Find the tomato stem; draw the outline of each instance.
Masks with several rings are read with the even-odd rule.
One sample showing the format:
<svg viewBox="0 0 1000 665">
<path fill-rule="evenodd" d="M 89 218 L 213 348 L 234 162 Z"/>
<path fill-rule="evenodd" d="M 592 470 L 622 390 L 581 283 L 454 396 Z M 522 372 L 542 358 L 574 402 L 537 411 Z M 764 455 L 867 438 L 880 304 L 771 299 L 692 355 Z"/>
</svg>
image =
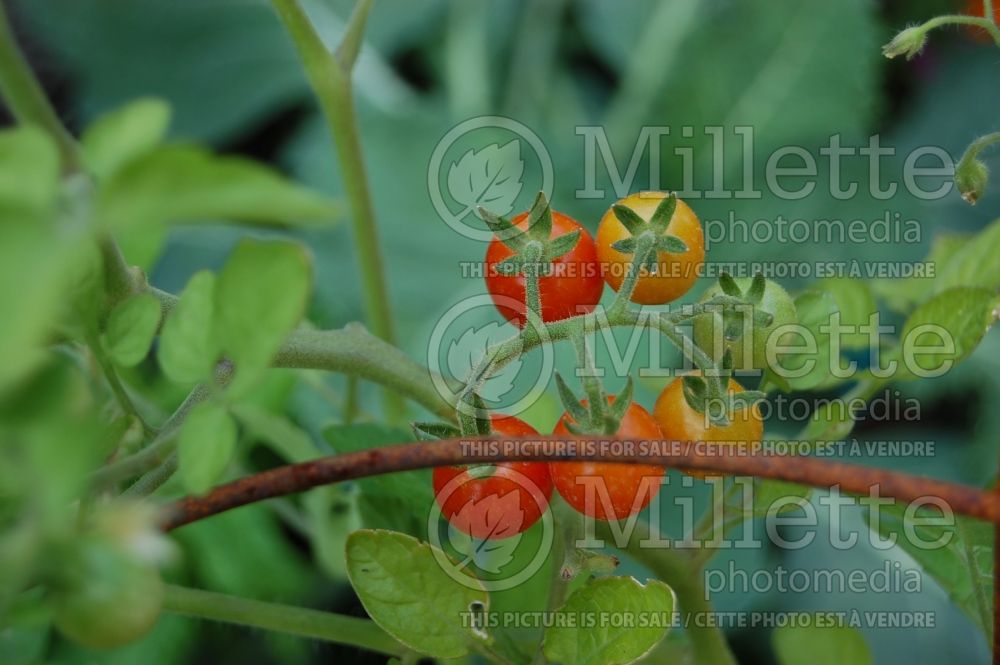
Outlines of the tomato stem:
<svg viewBox="0 0 1000 665">
<path fill-rule="evenodd" d="M 336 54 L 328 50 L 298 0 L 271 0 L 297 50 L 306 74 L 326 121 L 334 142 L 344 188 L 350 209 L 353 236 L 361 274 L 361 282 L 367 318 L 374 334 L 389 343 L 394 343 L 395 334 L 388 291 L 385 278 L 375 214 L 361 148 L 351 80 L 351 70 L 356 59 L 369 0 L 361 0 L 350 20 L 347 33 Z M 390 391 L 385 391 L 386 408 L 391 420 L 401 420 L 406 408 L 399 396 Z"/>
<path fill-rule="evenodd" d="M 36 125 L 45 131 L 56 143 L 61 155 L 64 171 L 69 172 L 79 170 L 80 162 L 79 149 L 74 139 L 62 123 L 46 96 L 42 87 L 32 71 L 23 53 L 16 42 L 2 1 L 0 1 L 0 90 L 12 113 L 19 123 Z"/>
<path fill-rule="evenodd" d="M 370 620 L 280 604 L 265 602 L 218 593 L 171 585 L 166 585 L 163 609 L 168 612 L 254 628 L 259 628 L 291 635 L 348 645 L 391 656 L 402 656 L 409 650 Z"/>
</svg>

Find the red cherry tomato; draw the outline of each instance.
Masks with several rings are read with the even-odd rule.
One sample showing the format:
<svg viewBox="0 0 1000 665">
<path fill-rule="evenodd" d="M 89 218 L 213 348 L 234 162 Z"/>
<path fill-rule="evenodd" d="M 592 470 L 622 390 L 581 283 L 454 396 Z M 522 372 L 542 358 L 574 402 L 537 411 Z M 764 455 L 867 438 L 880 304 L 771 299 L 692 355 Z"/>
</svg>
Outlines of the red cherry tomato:
<svg viewBox="0 0 1000 665">
<path fill-rule="evenodd" d="M 551 239 L 575 231 L 580 231 L 580 237 L 574 248 L 552 262 L 551 273 L 538 277 L 543 321 L 555 321 L 592 311 L 599 302 L 603 288 L 595 244 L 590 233 L 569 216 L 553 210 Z M 494 236 L 486 252 L 486 286 L 502 315 L 516 324 L 523 326 L 525 318 L 525 278 L 524 274 L 504 275 L 497 265 L 515 252 Z M 527 213 L 521 213 L 510 221 L 524 231 L 527 226 Z"/>
<path fill-rule="evenodd" d="M 552 492 L 552 482 L 547 464 L 543 462 L 504 462 L 496 465 L 472 468 L 464 466 L 448 466 L 436 468 L 433 473 L 433 485 L 436 498 L 443 514 L 453 526 L 467 534 L 482 540 L 496 540 L 511 537 L 526 530 L 539 520 L 547 508 Z M 515 437 L 537 436 L 537 431 L 525 422 L 511 416 L 491 415 L 493 433 Z M 476 473 L 481 471 L 490 472 L 481 478 Z"/>
<path fill-rule="evenodd" d="M 577 511 L 602 520 L 621 520 L 644 509 L 659 490 L 660 480 L 666 470 L 660 466 L 623 464 L 583 461 L 550 463 L 550 472 L 556 488 L 562 497 Z M 656 422 L 647 410 L 633 402 L 626 411 L 614 438 L 642 440 L 658 440 L 663 437 Z M 573 437 L 565 425 L 568 420 L 572 422 L 572 417 L 564 413 L 552 434 Z M 610 516 L 605 508 L 601 483 L 605 488 L 612 507 Z M 588 481 L 579 481 L 586 477 L 599 477 L 596 494 Z M 592 495 L 588 506 L 588 494 Z"/>
</svg>

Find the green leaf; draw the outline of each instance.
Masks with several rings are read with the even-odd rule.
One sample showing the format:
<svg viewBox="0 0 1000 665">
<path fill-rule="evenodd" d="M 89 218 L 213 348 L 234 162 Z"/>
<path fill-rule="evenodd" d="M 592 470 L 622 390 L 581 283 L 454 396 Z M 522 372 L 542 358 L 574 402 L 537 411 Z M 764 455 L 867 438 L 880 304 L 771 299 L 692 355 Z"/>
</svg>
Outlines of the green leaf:
<svg viewBox="0 0 1000 665">
<path fill-rule="evenodd" d="M 855 422 L 853 415 L 849 411 L 848 406 L 844 401 L 834 400 L 821 403 L 812 414 L 809 422 L 804 429 L 801 438 L 806 440 L 827 441 L 838 441 L 843 440 L 852 432 Z"/>
<path fill-rule="evenodd" d="M 923 262 L 933 267 L 935 276 L 875 279 L 870 282 L 870 288 L 875 295 L 882 300 L 894 311 L 905 314 L 909 313 L 913 307 L 927 299 L 934 290 L 936 279 L 945 273 L 953 256 L 970 241 L 972 236 L 968 234 L 943 234 L 935 237 L 930 250 Z"/>
<path fill-rule="evenodd" d="M 428 517 L 434 498 L 432 486 L 432 471 L 425 469 L 382 475 L 360 480 L 357 484 L 360 491 L 358 506 L 364 527 L 385 528 L 405 532 L 417 537 L 426 537 Z M 355 452 L 380 446 L 412 441 L 415 437 L 404 429 L 374 424 L 359 424 L 355 425 L 335 425 L 323 429 L 323 437 L 337 453 Z"/>
<path fill-rule="evenodd" d="M 830 371 L 831 362 L 830 334 L 821 332 L 821 328 L 830 325 L 831 318 L 837 310 L 837 305 L 833 296 L 825 291 L 809 290 L 798 295 L 794 300 L 800 332 L 789 334 L 789 339 L 780 341 L 798 349 L 779 357 L 778 365 L 775 369 L 792 389 L 807 390 L 827 385 L 833 378 Z M 815 351 L 810 353 L 805 345 L 815 340 Z M 811 369 L 804 373 L 807 363 L 812 363 Z"/>
<path fill-rule="evenodd" d="M 327 221 L 336 216 L 337 208 L 326 198 L 289 181 L 267 167 L 243 158 L 216 156 L 200 147 L 188 145 L 172 145 L 155 149 L 129 163 L 112 176 L 100 191 L 96 216 L 108 228 L 121 229 L 140 224 L 218 220 L 273 224 L 280 223 Z"/>
<path fill-rule="evenodd" d="M 219 275 L 215 291 L 215 328 L 222 350 L 236 364 L 236 376 L 233 387 L 248 385 L 269 365 L 274 353 L 284 338 L 298 323 L 305 313 L 310 290 L 311 270 L 309 258 L 303 246 L 288 241 L 265 241 L 246 239 L 237 246 Z"/>
<path fill-rule="evenodd" d="M 843 277 L 841 278 L 827 278 L 819 280 L 814 284 L 816 289 L 829 293 L 833 298 L 840 313 L 840 324 L 846 326 L 856 326 L 867 325 L 872 314 L 878 310 L 875 299 L 867 283 L 863 280 Z M 845 334 L 840 337 L 841 346 L 843 350 L 864 349 L 869 348 L 869 336 L 863 332 Z"/>
<path fill-rule="evenodd" d="M 934 293 L 941 293 L 953 287 L 979 287 L 995 291 L 1000 288 L 1000 261 L 996 260 L 1000 252 L 1000 220 L 996 220 L 955 251 L 948 261 L 942 272 L 938 274 L 934 284 Z"/>
<path fill-rule="evenodd" d="M 148 353 L 159 325 L 161 310 L 159 300 L 151 294 L 143 293 L 127 299 L 114 308 L 109 316 L 105 338 L 105 342 L 109 356 L 116 363 L 125 367 L 131 367 L 142 361 Z"/>
<path fill-rule="evenodd" d="M 867 511 L 867 519 L 870 527 L 886 538 L 895 538 L 896 544 L 918 563 L 947 593 L 951 599 L 985 634 L 988 641 L 992 641 L 992 606 L 991 602 L 993 573 L 993 526 L 975 519 L 955 515 L 951 526 L 909 522 L 910 533 L 921 541 L 908 537 L 904 525 L 907 507 L 898 502 L 879 509 L 878 525 L 874 524 L 872 510 Z M 926 518 L 940 516 L 940 511 L 932 510 L 926 514 L 916 510 L 916 515 Z M 939 538 L 949 540 L 938 547 L 926 543 L 940 542 Z"/>
<path fill-rule="evenodd" d="M 237 435 L 236 425 L 226 408 L 216 402 L 204 402 L 193 409 L 183 424 L 178 437 L 178 468 L 181 479 L 186 489 L 195 494 L 203 494 L 219 480 L 229 464 L 235 450 Z"/>
<path fill-rule="evenodd" d="M 92 173 L 102 180 L 111 176 L 120 168 L 158 146 L 165 139 L 171 114 L 168 103 L 158 99 L 149 98 L 137 100 L 101 117 L 88 127 L 82 136 L 81 145 L 85 162 Z"/>
<path fill-rule="evenodd" d="M 660 580 L 650 579 L 644 586 L 633 578 L 609 577 L 595 580 L 574 592 L 553 619 L 553 624 L 544 633 L 543 650 L 546 658 L 554 662 L 596 665 L 625 665 L 636 661 L 654 648 L 667 634 L 672 620 L 675 601 L 673 590 Z M 614 615 L 631 618 L 636 624 L 630 627 L 615 626 L 600 622 L 600 618 Z"/>
<path fill-rule="evenodd" d="M 0 211 L 13 211 L 38 213 L 50 209 L 58 192 L 60 171 L 60 158 L 56 146 L 42 130 L 33 126 L 24 126 L 19 128 L 0 131 Z"/>
<path fill-rule="evenodd" d="M 420 653 L 436 658 L 457 658 L 467 654 L 471 643 L 477 639 L 468 621 L 471 612 L 488 609 L 489 597 L 484 588 L 473 588 L 477 583 L 470 577 L 469 586 L 460 584 L 449 576 L 437 561 L 432 547 L 404 534 L 385 531 L 361 530 L 350 535 L 347 541 L 347 557 L 349 578 L 360 600 L 375 623 L 402 643 Z M 445 556 L 438 550 L 437 556 Z"/>
<path fill-rule="evenodd" d="M 768 511 L 777 501 L 792 498 L 797 502 L 783 502 L 776 514 L 781 514 L 794 510 L 802 503 L 807 501 L 812 492 L 812 487 L 784 481 L 760 478 L 753 478 L 752 503 L 746 501 L 746 490 L 743 485 L 737 494 L 726 503 L 726 521 L 731 524 L 738 524 L 748 519 L 761 518 L 767 517 Z"/>
<path fill-rule="evenodd" d="M 343 483 L 314 489 L 302 496 L 303 505 L 314 557 L 322 570 L 334 579 L 344 579 L 347 573 L 344 551 L 347 535 L 361 526 L 357 503 L 357 491 L 352 485 Z M 248 404 L 237 404 L 231 410 L 251 438 L 260 441 L 288 462 L 297 463 L 314 459 L 322 453 L 308 433 L 283 416 L 272 413 L 266 409 Z"/>
<path fill-rule="evenodd" d="M 167 377 L 178 383 L 187 384 L 203 381 L 212 377 L 213 368 L 219 356 L 219 347 L 214 331 L 213 320 L 215 277 L 210 271 L 200 271 L 191 277 L 177 304 L 169 314 L 161 331 L 158 357 L 160 365 Z"/>
<path fill-rule="evenodd" d="M 992 290 L 980 288 L 958 287 L 939 293 L 915 309 L 904 324 L 900 338 L 900 345 L 894 354 L 899 364 L 897 376 L 901 378 L 914 378 L 927 373 L 939 374 L 947 363 L 956 364 L 971 354 L 997 318 L 998 297 Z M 924 347 L 941 350 L 915 353 Z M 907 351 L 915 352 L 913 357 L 907 360 Z"/>
<path fill-rule="evenodd" d="M 772 641 L 780 665 L 871 665 L 874 659 L 862 634 L 856 629 L 846 626 L 787 625 L 777 628 L 772 635 Z"/>
</svg>

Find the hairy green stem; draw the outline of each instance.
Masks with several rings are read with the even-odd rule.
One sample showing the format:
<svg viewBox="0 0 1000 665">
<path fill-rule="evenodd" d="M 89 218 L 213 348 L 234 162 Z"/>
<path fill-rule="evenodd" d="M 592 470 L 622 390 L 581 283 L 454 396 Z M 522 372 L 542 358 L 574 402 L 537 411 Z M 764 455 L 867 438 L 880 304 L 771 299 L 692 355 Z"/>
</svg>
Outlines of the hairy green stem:
<svg viewBox="0 0 1000 665">
<path fill-rule="evenodd" d="M 361 32 L 370 0 L 361 0 L 349 24 L 339 57 L 327 49 L 298 0 L 271 0 L 296 48 L 313 91 L 316 96 L 334 142 L 344 188 L 351 212 L 352 231 L 359 264 L 366 314 L 373 333 L 390 344 L 394 343 L 395 335 L 377 230 L 374 208 L 370 193 L 360 142 L 351 81 L 351 67 L 357 55 Z M 386 406 L 391 418 L 401 420 L 405 408 L 397 394 L 386 391 Z"/>
<path fill-rule="evenodd" d="M 16 42 L 4 5 L 0 1 L 0 90 L 11 111 L 19 123 L 37 125 L 54 139 L 60 152 L 64 170 L 68 172 L 78 170 L 80 165 L 79 151 L 73 138 L 66 129 L 48 100 L 41 85 L 31 70 L 26 58 Z"/>
<path fill-rule="evenodd" d="M 264 602 L 212 592 L 171 585 L 167 585 L 164 601 L 164 610 L 168 612 L 254 628 L 258 628 L 307 638 L 348 645 L 391 656 L 401 656 L 409 652 L 406 648 L 370 620 L 280 604 Z"/>
<path fill-rule="evenodd" d="M 965 15 L 944 15 L 935 17 L 927 21 L 920 26 L 921 31 L 926 32 L 935 28 L 947 25 L 968 25 L 981 28 L 987 31 L 996 44 L 1000 47 L 1000 28 L 993 20 L 991 11 L 988 17 L 977 17 Z"/>
<path fill-rule="evenodd" d="M 135 454 L 116 461 L 96 471 L 91 478 L 92 485 L 99 488 L 127 479 L 154 469 L 169 459 L 175 448 L 175 436 L 189 413 L 212 393 L 212 387 L 201 384 L 193 389 L 177 409 L 167 419 L 160 428 L 158 434 L 150 444 Z M 220 363 L 216 371 L 216 382 L 224 386 L 231 378 L 233 369 L 230 363 Z"/>
<path fill-rule="evenodd" d="M 677 597 L 682 615 L 682 622 L 691 642 L 695 661 L 699 665 L 736 665 L 736 661 L 729 648 L 723 633 L 711 620 L 712 606 L 706 595 L 701 574 L 693 574 L 689 559 L 673 549 L 642 547 L 641 542 L 651 540 L 652 527 L 642 523 L 638 523 L 624 551 L 672 588 Z M 600 521 L 597 525 L 597 536 L 613 543 L 615 537 L 606 523 Z"/>
<path fill-rule="evenodd" d="M 147 422 L 143 416 L 138 410 L 121 380 L 115 367 L 108 357 L 97 336 L 93 335 L 88 342 L 96 360 L 101 369 L 116 400 L 124 413 L 133 418 L 141 425 L 144 435 L 149 436 L 155 435 L 155 430 Z"/>
<path fill-rule="evenodd" d="M 655 252 L 655 245 L 656 239 L 652 232 L 647 231 L 640 234 L 636 241 L 635 249 L 632 260 L 628 267 L 627 274 L 610 309 L 611 312 L 617 313 L 626 309 L 631 299 L 641 273 L 642 266 L 646 261 L 650 252 Z"/>
</svg>

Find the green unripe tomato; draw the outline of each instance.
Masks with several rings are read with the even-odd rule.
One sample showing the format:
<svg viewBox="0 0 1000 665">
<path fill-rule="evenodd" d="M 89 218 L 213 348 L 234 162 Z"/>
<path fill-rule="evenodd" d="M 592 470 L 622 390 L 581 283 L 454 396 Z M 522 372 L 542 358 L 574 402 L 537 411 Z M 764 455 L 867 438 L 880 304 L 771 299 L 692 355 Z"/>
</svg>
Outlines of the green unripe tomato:
<svg viewBox="0 0 1000 665">
<path fill-rule="evenodd" d="M 768 280 L 760 302 L 756 307 L 772 315 L 773 319 L 768 326 L 755 325 L 749 311 L 743 318 L 743 336 L 735 340 L 726 340 L 724 336 L 723 319 L 720 313 L 705 314 L 695 318 L 693 328 L 695 343 L 713 359 L 718 361 L 727 349 L 731 352 L 734 370 L 761 370 L 768 367 L 766 349 L 768 341 L 779 327 L 797 322 L 796 308 L 793 300 L 786 290 L 774 281 Z M 723 293 L 720 285 L 716 284 L 705 291 L 699 302 L 703 303 Z M 752 283 L 752 278 L 735 278 L 736 285 L 746 294 Z M 771 344 L 784 343 L 786 334 L 771 339 Z"/>
<path fill-rule="evenodd" d="M 83 544 L 71 557 L 64 575 L 66 583 L 53 594 L 53 608 L 55 625 L 67 638 L 86 647 L 96 649 L 110 649 L 130 643 L 145 635 L 155 624 L 163 603 L 164 587 L 158 570 L 152 565 L 105 541 L 92 540 Z"/>
</svg>

